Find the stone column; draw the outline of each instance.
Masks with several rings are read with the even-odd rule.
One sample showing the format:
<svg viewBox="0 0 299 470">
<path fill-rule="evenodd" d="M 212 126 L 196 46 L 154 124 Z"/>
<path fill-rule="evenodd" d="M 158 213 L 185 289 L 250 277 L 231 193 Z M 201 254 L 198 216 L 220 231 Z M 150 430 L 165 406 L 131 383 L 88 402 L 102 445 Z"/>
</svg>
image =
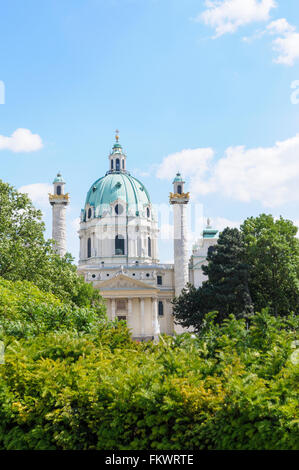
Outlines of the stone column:
<svg viewBox="0 0 299 470">
<path fill-rule="evenodd" d="M 187 206 L 189 202 L 189 193 L 184 193 L 184 182 L 179 172 L 177 174 L 173 182 L 174 193 L 170 193 L 170 203 L 173 207 L 174 221 L 174 271 L 175 293 L 176 297 L 180 295 L 183 288 L 185 287 L 189 280 L 188 258 L 187 227 Z M 179 334 L 185 331 L 180 325 L 174 325 L 174 331 Z"/>
<path fill-rule="evenodd" d="M 174 263 L 175 285 L 175 295 L 179 296 L 182 290 L 186 285 L 189 280 L 188 263 L 188 254 L 187 231 L 186 212 L 187 208 L 186 204 L 182 203 L 173 203 L 174 215 Z"/>
<path fill-rule="evenodd" d="M 116 304 L 115 299 L 111 299 L 111 317 L 112 321 L 114 321 L 116 316 Z"/>
<path fill-rule="evenodd" d="M 152 298 L 152 324 L 154 340 L 155 343 L 159 342 L 160 328 L 160 326 L 158 316 L 158 302 L 157 298 Z"/>
<path fill-rule="evenodd" d="M 128 309 L 127 320 L 127 324 L 129 328 L 132 327 L 133 323 L 132 318 L 132 299 L 129 298 L 128 301 Z"/>
<path fill-rule="evenodd" d="M 65 182 L 59 172 L 53 182 L 53 194 L 49 194 L 49 201 L 52 207 L 52 239 L 55 240 L 55 250 L 59 256 L 63 257 L 67 251 L 66 240 L 66 207 L 69 203 L 69 195 L 64 193 L 64 188 Z"/>
<path fill-rule="evenodd" d="M 55 241 L 55 245 L 57 253 L 62 257 L 66 252 L 66 209 L 67 201 L 63 202 L 58 200 L 52 203 L 52 237 Z"/>
<path fill-rule="evenodd" d="M 145 335 L 144 314 L 144 298 L 140 298 L 140 318 L 141 332 L 141 336 L 143 336 Z"/>
</svg>

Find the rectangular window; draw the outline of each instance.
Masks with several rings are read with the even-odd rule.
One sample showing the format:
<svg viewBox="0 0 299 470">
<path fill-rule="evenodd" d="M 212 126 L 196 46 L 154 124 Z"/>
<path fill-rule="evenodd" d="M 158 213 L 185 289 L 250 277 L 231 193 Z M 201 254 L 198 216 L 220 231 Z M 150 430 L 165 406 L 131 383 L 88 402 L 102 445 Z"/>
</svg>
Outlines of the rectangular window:
<svg viewBox="0 0 299 470">
<path fill-rule="evenodd" d="M 162 285 L 163 281 L 162 282 L 162 277 L 163 276 L 159 275 L 157 277 L 157 283 L 158 285 Z"/>
<path fill-rule="evenodd" d="M 164 314 L 164 306 L 162 301 L 159 301 L 158 304 L 158 314 L 159 316 L 163 316 Z"/>
</svg>

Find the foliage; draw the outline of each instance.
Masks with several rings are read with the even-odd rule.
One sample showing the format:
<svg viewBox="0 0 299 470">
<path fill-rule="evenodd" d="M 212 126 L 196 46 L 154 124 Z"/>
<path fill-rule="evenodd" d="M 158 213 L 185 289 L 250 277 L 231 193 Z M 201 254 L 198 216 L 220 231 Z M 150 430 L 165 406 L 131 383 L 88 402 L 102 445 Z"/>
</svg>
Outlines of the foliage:
<svg viewBox="0 0 299 470">
<path fill-rule="evenodd" d="M 234 229 L 226 228 L 220 235 L 217 243 L 208 254 L 207 259 L 208 264 L 202 267 L 204 274 L 208 276 L 208 280 L 204 282 L 201 287 L 196 288 L 190 284 L 183 290 L 180 296 L 173 299 L 173 310 L 175 321 L 185 327 L 191 327 L 196 331 L 200 331 L 206 314 L 211 311 L 217 311 L 216 321 L 221 322 L 231 314 L 240 317 L 249 318 L 253 313 L 253 306 L 248 284 L 249 276 L 249 266 L 245 261 L 245 250 L 244 241 L 242 235 L 238 229 Z"/>
<path fill-rule="evenodd" d="M 105 310 L 104 305 L 97 305 L 91 308 L 79 307 L 71 304 L 63 303 L 52 294 L 43 292 L 37 287 L 28 281 L 19 281 L 13 282 L 0 278 L 0 334 L 21 338 L 25 338 L 52 331 L 66 330 L 71 330 L 79 332 L 89 332 L 98 328 L 100 322 L 106 322 Z"/>
<path fill-rule="evenodd" d="M 201 294 L 202 300 L 202 310 L 209 312 L 211 309 L 219 311 L 218 319 L 224 319 L 230 314 L 237 316 L 247 317 L 253 314 L 253 306 L 248 284 L 249 276 L 249 266 L 245 261 L 245 249 L 242 235 L 237 228 L 226 228 L 220 235 L 218 241 L 213 250 L 208 253 L 207 260 L 208 264 L 202 268 L 205 275 L 208 275 L 208 281 L 204 282 Z"/>
<path fill-rule="evenodd" d="M 185 328 L 191 327 L 195 331 L 199 331 L 201 328 L 206 315 L 206 311 L 203 305 L 201 293 L 202 293 L 202 288 L 197 288 L 192 284 L 188 283 L 186 287 L 182 290 L 180 295 L 172 300 L 173 312 L 175 323 L 179 324 Z M 219 317 L 217 315 L 215 318 Z"/>
<path fill-rule="evenodd" d="M 35 268 L 41 263 L 43 264 L 43 258 L 48 252 L 50 245 L 45 243 L 43 235 L 44 228 L 41 211 L 35 209 L 27 195 L 18 192 L 11 186 L 0 181 L 0 276 L 7 277 L 13 276 L 20 279 L 28 279 L 34 275 Z"/>
<path fill-rule="evenodd" d="M 60 258 L 54 251 L 52 241 L 44 241 L 44 225 L 41 211 L 34 208 L 30 200 L 26 194 L 19 193 L 11 186 L 0 180 L 0 276 L 10 280 L 26 280 L 32 282 L 46 292 L 51 292 L 62 300 L 72 302 L 81 307 L 87 307 L 95 303 L 99 303 L 101 299 L 98 291 L 84 281 L 83 277 L 78 276 L 76 266 L 72 264 L 73 260 L 70 255 Z"/>
<path fill-rule="evenodd" d="M 299 310 L 299 241 L 296 237 L 297 229 L 291 221 L 281 218 L 276 220 L 270 215 L 261 214 L 258 218 L 247 218 L 239 230 L 227 228 L 221 233 L 217 243 L 207 257 L 207 264 L 202 267 L 204 273 L 209 277 L 198 290 L 190 286 L 183 290 L 180 296 L 174 299 L 173 306 L 175 321 L 185 327 L 192 327 L 196 332 L 201 329 L 206 312 L 217 311 L 216 321 L 221 322 L 231 314 L 249 319 L 256 312 L 266 308 L 275 316 L 283 316 L 293 312 L 298 314 Z"/>
<path fill-rule="evenodd" d="M 75 332 L 60 331 L 25 339 L 6 338 L 5 365 L 0 366 L 0 449 L 172 449 L 176 450 L 215 449 L 299 449 L 299 435 L 297 410 L 299 365 L 290 359 L 294 342 L 298 333 L 298 317 L 276 318 L 264 311 L 254 317 L 248 329 L 244 320 L 231 316 L 220 325 L 214 322 L 214 314 L 207 315 L 199 337 L 186 334 L 173 338 L 164 336 L 158 345 L 132 342 L 122 324 L 112 325 L 80 336 Z"/>
<path fill-rule="evenodd" d="M 293 311 L 298 313 L 299 307 L 299 241 L 296 237 L 297 229 L 292 222 L 281 217 L 277 221 L 270 215 L 263 214 L 256 218 L 248 218 L 240 228 L 244 236 L 247 262 L 250 266 L 251 273 L 249 287 L 256 310 L 260 312 L 262 308 L 269 307 L 271 312 L 275 315 L 288 315 L 288 313 Z"/>
</svg>

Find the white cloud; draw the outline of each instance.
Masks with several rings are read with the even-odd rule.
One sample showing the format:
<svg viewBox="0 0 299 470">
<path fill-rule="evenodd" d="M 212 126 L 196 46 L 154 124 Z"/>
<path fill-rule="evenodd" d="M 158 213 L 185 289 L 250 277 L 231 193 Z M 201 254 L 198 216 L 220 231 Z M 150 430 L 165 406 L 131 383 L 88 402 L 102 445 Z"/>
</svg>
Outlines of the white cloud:
<svg viewBox="0 0 299 470">
<path fill-rule="evenodd" d="M 241 26 L 256 22 L 267 21 L 269 18 L 270 11 L 277 6 L 275 0 L 206 0 L 204 5 L 208 8 L 195 20 L 201 21 L 215 29 L 216 37 L 220 36 L 227 33 L 234 33 Z"/>
<path fill-rule="evenodd" d="M 214 153 L 213 149 L 209 148 L 198 148 L 196 149 L 185 149 L 180 152 L 172 154 L 164 158 L 163 162 L 158 168 L 156 174 L 158 178 L 163 179 L 167 179 L 171 178 L 173 179 L 178 171 L 183 173 L 184 176 L 188 176 L 196 174 L 198 178 L 208 170 L 210 161 L 212 160 Z"/>
<path fill-rule="evenodd" d="M 241 222 L 239 221 L 232 221 L 232 220 L 221 217 L 218 217 L 214 218 L 210 218 L 210 220 L 212 227 L 216 229 L 220 232 L 222 232 L 226 227 L 235 228 L 239 228 L 241 224 Z"/>
<path fill-rule="evenodd" d="M 44 183 L 36 183 L 29 185 L 23 186 L 18 189 L 19 192 L 28 194 L 34 205 L 38 206 L 39 207 L 48 207 L 49 205 L 48 194 L 52 192 L 52 187 L 50 184 Z"/>
<path fill-rule="evenodd" d="M 296 30 L 296 27 L 288 23 L 288 21 L 284 18 L 280 18 L 268 24 L 264 30 L 258 31 L 254 34 L 248 37 L 243 37 L 243 41 L 249 43 L 264 36 L 266 34 L 273 36 L 278 36 L 272 40 L 272 46 L 277 55 L 273 60 L 274 63 L 287 65 L 292 67 L 299 58 L 299 34 Z"/>
<path fill-rule="evenodd" d="M 291 66 L 299 59 L 299 33 L 294 31 L 292 32 L 286 32 L 283 37 L 276 38 L 273 42 L 273 50 L 279 54 L 274 60 L 275 63 Z"/>
<path fill-rule="evenodd" d="M 164 179 L 170 179 L 179 160 L 182 175 L 189 178 L 189 186 L 191 193 L 195 197 L 217 192 L 223 196 L 246 203 L 257 201 L 268 207 L 274 207 L 292 201 L 299 201 L 299 133 L 294 137 L 277 143 L 272 147 L 262 147 L 247 149 L 243 146 L 227 148 L 223 156 L 217 160 L 212 161 L 213 150 L 209 149 L 209 158 L 194 158 L 192 167 L 190 159 L 185 158 L 186 151 L 168 156 L 164 159 L 157 172 L 157 177 Z M 195 149 L 192 154 L 200 156 L 205 155 L 207 149 Z M 201 169 L 197 166 L 202 164 Z M 171 171 L 166 172 L 169 167 Z"/>
<path fill-rule="evenodd" d="M 14 131 L 10 137 L 0 135 L 0 150 L 9 150 L 15 153 L 26 152 L 31 152 L 39 150 L 43 147 L 42 138 L 37 134 L 33 134 L 29 129 L 19 128 Z"/>
<path fill-rule="evenodd" d="M 280 18 L 280 19 L 273 21 L 268 25 L 266 29 L 272 34 L 281 34 L 288 33 L 294 31 L 295 31 L 296 28 L 288 23 L 288 21 L 284 18 Z"/>
</svg>

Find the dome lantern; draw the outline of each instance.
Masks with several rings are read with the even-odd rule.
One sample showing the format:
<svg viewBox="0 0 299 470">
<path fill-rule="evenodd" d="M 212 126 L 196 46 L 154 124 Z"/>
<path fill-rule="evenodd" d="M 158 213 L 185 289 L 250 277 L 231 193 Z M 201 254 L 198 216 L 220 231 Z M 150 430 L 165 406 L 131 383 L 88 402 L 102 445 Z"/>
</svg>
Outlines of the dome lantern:
<svg viewBox="0 0 299 470">
<path fill-rule="evenodd" d="M 214 229 L 211 224 L 210 218 L 208 218 L 206 227 L 203 231 L 203 237 L 204 239 L 211 238 L 215 238 L 218 232 L 218 230 Z"/>
<path fill-rule="evenodd" d="M 179 194 L 180 195 L 184 193 L 184 182 L 182 177 L 180 173 L 181 172 L 177 172 L 176 176 L 173 181 L 173 185 L 174 191 L 175 194 Z"/>
<path fill-rule="evenodd" d="M 126 172 L 126 156 L 123 151 L 123 149 L 120 143 L 119 142 L 119 132 L 120 131 L 116 130 L 115 141 L 114 146 L 113 144 L 112 150 L 109 156 L 109 172 Z"/>
</svg>

